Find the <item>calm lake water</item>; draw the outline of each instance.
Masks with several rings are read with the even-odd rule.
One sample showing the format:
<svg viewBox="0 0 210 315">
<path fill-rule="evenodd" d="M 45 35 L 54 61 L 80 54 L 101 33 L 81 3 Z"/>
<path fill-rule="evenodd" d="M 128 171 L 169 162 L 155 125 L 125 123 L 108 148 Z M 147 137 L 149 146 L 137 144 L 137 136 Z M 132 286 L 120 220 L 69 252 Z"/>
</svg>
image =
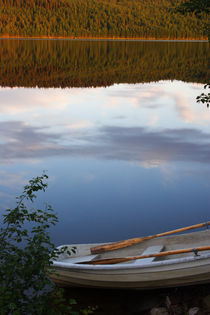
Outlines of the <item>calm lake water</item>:
<svg viewBox="0 0 210 315">
<path fill-rule="evenodd" d="M 49 176 L 49 187 L 46 193 L 39 195 L 38 205 L 42 207 L 45 201 L 51 204 L 59 216 L 59 223 L 52 231 L 53 241 L 57 244 L 67 243 L 111 241 L 155 233 L 210 220 L 210 109 L 204 104 L 196 104 L 196 96 L 202 93 L 204 84 L 208 79 L 208 43 L 195 42 L 82 41 L 52 40 L 0 40 L 0 210 L 13 206 L 15 198 L 29 179 L 41 174 L 46 169 Z"/>
</svg>

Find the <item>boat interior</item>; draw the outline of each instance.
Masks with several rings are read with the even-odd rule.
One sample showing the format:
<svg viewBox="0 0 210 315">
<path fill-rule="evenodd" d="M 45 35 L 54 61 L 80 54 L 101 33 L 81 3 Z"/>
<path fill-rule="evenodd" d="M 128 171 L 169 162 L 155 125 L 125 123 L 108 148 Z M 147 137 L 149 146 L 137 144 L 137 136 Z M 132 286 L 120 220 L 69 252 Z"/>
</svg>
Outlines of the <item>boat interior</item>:
<svg viewBox="0 0 210 315">
<path fill-rule="evenodd" d="M 100 254 L 96 254 L 92 255 L 90 249 L 95 246 L 100 244 L 79 244 L 73 245 L 77 247 L 76 254 L 73 254 L 70 256 L 65 253 L 59 256 L 58 261 L 73 263 L 80 263 L 83 261 L 93 261 L 114 258 L 119 258 L 139 256 L 149 255 L 169 251 L 192 248 L 193 250 L 192 252 L 172 255 L 168 255 L 157 257 L 152 257 L 141 259 L 131 260 L 124 263 L 128 263 L 140 265 L 142 264 L 149 263 L 155 261 L 160 261 L 179 258 L 188 257 L 192 257 L 196 255 L 202 255 L 210 253 L 210 250 L 201 251 L 197 252 L 196 248 L 204 246 L 210 246 L 210 230 L 207 230 L 181 234 L 165 237 L 160 237 L 149 240 L 144 241 L 140 243 L 134 245 L 105 252 Z M 72 245 L 68 245 L 69 250 Z"/>
</svg>

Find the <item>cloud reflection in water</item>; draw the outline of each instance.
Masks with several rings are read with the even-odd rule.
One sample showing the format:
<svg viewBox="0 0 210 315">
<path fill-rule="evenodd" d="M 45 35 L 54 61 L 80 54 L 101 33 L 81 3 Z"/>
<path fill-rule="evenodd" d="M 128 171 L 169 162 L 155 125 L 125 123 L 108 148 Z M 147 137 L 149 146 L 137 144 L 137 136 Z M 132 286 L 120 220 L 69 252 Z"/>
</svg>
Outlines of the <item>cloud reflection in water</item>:
<svg viewBox="0 0 210 315">
<path fill-rule="evenodd" d="M 206 216 L 208 205 L 208 179 L 210 172 L 210 113 L 208 109 L 194 101 L 203 86 L 178 82 L 160 82 L 156 83 L 129 85 L 125 84 L 115 85 L 108 88 L 86 89 L 0 89 L 0 199 L 4 200 L 17 192 L 15 186 L 29 178 L 38 174 L 44 169 L 48 169 L 51 176 L 55 177 L 50 194 L 50 202 L 62 208 L 61 221 L 68 231 L 67 220 L 69 208 L 73 209 L 73 218 L 75 225 L 71 232 L 77 242 L 80 236 L 76 228 L 84 229 L 83 237 L 96 240 L 106 234 L 106 229 L 118 230 L 118 234 L 109 238 L 123 238 L 132 231 L 132 237 L 139 234 L 139 226 L 135 221 L 141 211 L 143 225 L 156 210 L 161 222 L 155 222 L 158 232 L 164 216 L 168 221 L 175 216 L 174 209 L 178 209 L 181 215 L 181 205 L 188 203 L 186 207 L 186 222 L 189 217 L 188 212 L 192 210 L 192 223 Z M 99 220 L 103 220 L 103 228 L 97 229 L 97 238 L 94 225 L 99 226 Z M 195 211 L 202 203 L 204 211 L 199 214 Z M 119 212 L 122 231 L 118 228 Z M 132 208 L 130 215 L 126 212 L 128 207 Z M 179 222 L 185 222 L 182 216 Z M 178 177 L 178 185 L 174 184 Z M 190 179 L 185 179 L 187 173 Z M 89 218 L 94 218 L 92 223 Z"/>
<path fill-rule="evenodd" d="M 50 133 L 45 126 L 41 128 L 29 126 L 23 122 L 20 121 L 0 122 L 0 132 L 1 136 L 0 151 L 0 161 L 2 164 L 11 162 L 14 163 L 19 159 L 23 160 L 32 159 L 42 159 L 57 156 L 81 157 L 95 159 L 130 161 L 140 162 L 152 165 L 154 161 L 159 161 L 161 164 L 169 162 L 187 162 L 210 163 L 210 134 L 194 129 L 177 129 L 151 130 L 147 128 L 139 127 L 127 127 L 105 126 L 86 131 L 74 132 L 74 130 L 70 132 L 57 133 Z M 61 143 L 65 141 L 66 145 Z"/>
</svg>

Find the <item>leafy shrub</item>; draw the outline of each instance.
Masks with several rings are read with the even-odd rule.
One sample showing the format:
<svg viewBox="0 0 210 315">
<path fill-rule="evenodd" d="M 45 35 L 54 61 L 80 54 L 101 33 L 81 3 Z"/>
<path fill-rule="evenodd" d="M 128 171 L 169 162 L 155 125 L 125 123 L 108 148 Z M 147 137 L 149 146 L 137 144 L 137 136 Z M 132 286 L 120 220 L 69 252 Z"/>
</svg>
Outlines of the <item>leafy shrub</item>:
<svg viewBox="0 0 210 315">
<path fill-rule="evenodd" d="M 38 209 L 33 209 L 29 210 L 25 203 L 32 202 L 33 204 L 37 191 L 45 191 L 47 187 L 46 181 L 48 177 L 44 172 L 43 175 L 32 179 L 24 188 L 23 193 L 17 199 L 17 203 L 15 209 L 7 209 L 2 218 L 3 222 L 0 231 L 0 315 L 12 314 L 16 315 L 23 314 L 72 314 L 72 304 L 76 304 L 74 300 L 70 300 L 67 306 L 62 289 L 57 289 L 47 276 L 46 271 L 52 264 L 52 259 L 65 250 L 65 248 L 59 251 L 51 241 L 49 234 L 49 228 L 57 223 L 58 219 L 51 207 L 47 205 L 44 210 Z"/>
</svg>

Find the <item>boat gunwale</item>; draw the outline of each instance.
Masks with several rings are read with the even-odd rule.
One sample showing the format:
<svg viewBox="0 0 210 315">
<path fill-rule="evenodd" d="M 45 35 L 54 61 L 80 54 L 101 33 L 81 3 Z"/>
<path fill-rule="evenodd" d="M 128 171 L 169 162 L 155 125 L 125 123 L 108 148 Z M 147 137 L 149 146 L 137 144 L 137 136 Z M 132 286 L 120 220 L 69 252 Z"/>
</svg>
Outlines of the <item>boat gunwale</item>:
<svg viewBox="0 0 210 315">
<path fill-rule="evenodd" d="M 78 264 L 62 261 L 53 261 L 51 268 L 55 267 L 64 269 L 81 270 L 85 271 L 86 270 L 111 270 L 136 269 L 140 270 L 144 268 L 150 268 L 162 266 L 173 265 L 184 263 L 193 262 L 201 260 L 206 260 L 210 259 L 210 253 L 206 254 L 202 254 L 198 256 L 194 256 L 179 258 L 171 259 L 160 261 L 154 261 L 149 263 L 141 264 L 142 265 L 128 263 L 120 264 L 114 264 L 98 265 Z"/>
</svg>

